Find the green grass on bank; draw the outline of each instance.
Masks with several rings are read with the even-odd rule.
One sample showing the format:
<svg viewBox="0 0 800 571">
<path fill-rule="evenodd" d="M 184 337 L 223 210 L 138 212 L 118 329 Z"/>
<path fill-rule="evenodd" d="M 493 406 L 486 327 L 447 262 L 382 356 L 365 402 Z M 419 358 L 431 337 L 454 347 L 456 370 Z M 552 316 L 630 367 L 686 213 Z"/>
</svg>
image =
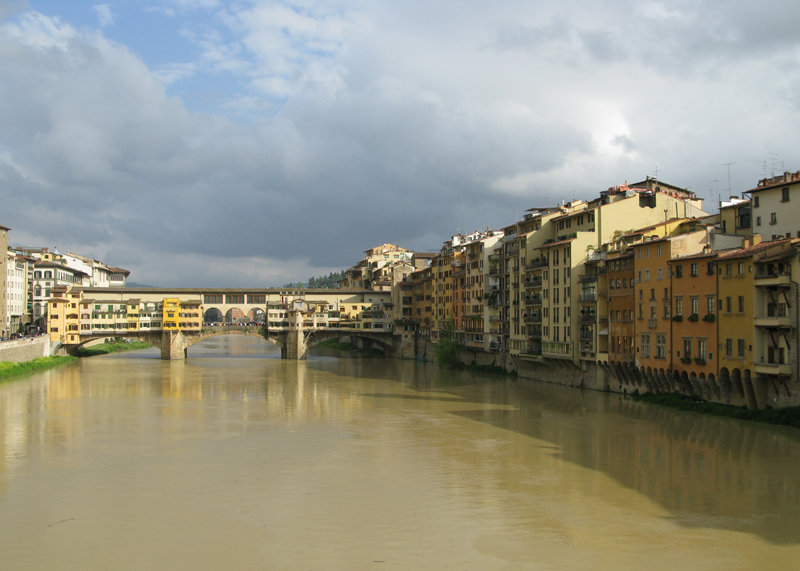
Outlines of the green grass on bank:
<svg viewBox="0 0 800 571">
<path fill-rule="evenodd" d="M 78 350 L 77 356 L 81 358 L 120 352 L 150 348 L 152 345 L 142 342 L 136 341 L 138 342 L 125 342 L 105 343 L 96 345 L 89 347 L 84 347 Z"/>
<path fill-rule="evenodd" d="M 696 400 L 690 397 L 676 394 L 656 394 L 648 393 L 641 395 L 631 395 L 634 400 L 663 405 L 682 410 L 696 412 L 718 416 L 752 421 L 778 425 L 785 425 L 800 428 L 800 407 L 789 407 L 778 409 L 769 408 L 765 409 L 748 409 L 744 407 L 705 402 Z"/>
<path fill-rule="evenodd" d="M 0 362 L 0 380 L 6 379 L 51 368 L 75 361 L 76 357 L 66 356 L 53 356 L 37 358 L 31 361 L 17 363 L 9 362 Z"/>
<path fill-rule="evenodd" d="M 374 348 L 362 349 L 353 344 L 347 343 L 342 343 L 333 339 L 328 339 L 317 344 L 319 345 L 341 351 L 351 352 L 370 355 L 381 356 L 386 355 L 383 351 Z"/>
</svg>

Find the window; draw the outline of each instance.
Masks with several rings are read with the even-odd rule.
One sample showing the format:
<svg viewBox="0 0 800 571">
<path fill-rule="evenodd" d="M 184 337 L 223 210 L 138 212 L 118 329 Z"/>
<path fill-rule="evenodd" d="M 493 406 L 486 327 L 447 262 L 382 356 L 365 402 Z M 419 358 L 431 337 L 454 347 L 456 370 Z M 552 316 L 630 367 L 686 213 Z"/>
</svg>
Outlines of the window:
<svg viewBox="0 0 800 571">
<path fill-rule="evenodd" d="M 662 253 L 662 244 L 658 244 L 657 247 L 657 256 L 660 257 L 661 257 Z"/>
<path fill-rule="evenodd" d="M 745 311 L 745 297 L 743 296 L 738 296 L 738 312 L 740 313 L 744 313 Z"/>
<path fill-rule="evenodd" d="M 690 359 L 692 354 L 692 338 L 683 338 L 683 355 L 684 359 Z"/>
<path fill-rule="evenodd" d="M 651 270 L 647 269 L 645 271 L 645 281 L 648 282 L 650 281 L 650 271 Z"/>
<path fill-rule="evenodd" d="M 697 358 L 700 359 L 705 360 L 707 356 L 707 343 L 706 339 L 698 339 L 698 349 Z"/>
<path fill-rule="evenodd" d="M 789 202 L 789 189 L 788 187 L 784 187 L 783 189 L 782 187 L 782 195 L 781 202 Z"/>
<path fill-rule="evenodd" d="M 756 218 L 756 226 L 761 226 L 761 218 L 762 217 L 758 216 Z"/>
<path fill-rule="evenodd" d="M 733 343 L 732 339 L 729 338 L 725 340 L 725 348 L 726 356 L 728 357 L 732 357 L 733 353 Z"/>
<path fill-rule="evenodd" d="M 699 275 L 699 267 L 698 263 L 692 263 L 690 268 L 690 272 L 692 277 L 695 277 Z"/>
<path fill-rule="evenodd" d="M 755 198 L 754 196 L 753 207 L 755 208 L 760 206 L 759 199 L 761 197 L 757 196 Z"/>
<path fill-rule="evenodd" d="M 676 297 L 675 300 L 675 314 L 676 316 L 683 315 L 683 298 L 681 297 Z"/>
<path fill-rule="evenodd" d="M 693 295 L 690 299 L 690 306 L 691 310 L 690 314 L 695 315 L 699 314 L 699 297 Z"/>
<path fill-rule="evenodd" d="M 659 267 L 657 270 L 657 280 L 662 280 L 662 268 Z"/>
<path fill-rule="evenodd" d="M 655 357 L 661 359 L 666 359 L 666 334 L 656 334 L 656 352 Z"/>
<path fill-rule="evenodd" d="M 738 273 L 739 275 L 743 275 L 744 273 L 744 262 L 739 262 L 738 265 Z"/>
<path fill-rule="evenodd" d="M 732 311 L 732 305 L 731 300 L 733 299 L 729 296 L 727 296 L 725 300 L 725 309 L 726 313 L 731 313 Z"/>
<path fill-rule="evenodd" d="M 641 334 L 641 358 L 650 358 L 650 334 Z"/>
<path fill-rule="evenodd" d="M 773 225 L 777 224 L 777 217 L 776 213 L 771 213 L 770 216 L 770 224 Z"/>
<path fill-rule="evenodd" d="M 638 270 L 637 277 L 637 281 L 640 283 L 642 280 L 642 274 L 641 270 Z"/>
<path fill-rule="evenodd" d="M 716 305 L 715 296 L 711 295 L 707 295 L 707 314 L 712 315 L 715 313 L 715 307 Z"/>
<path fill-rule="evenodd" d="M 738 339 L 737 342 L 737 353 L 738 357 L 744 357 L 745 355 L 745 340 L 743 339 Z"/>
<path fill-rule="evenodd" d="M 676 278 L 681 278 L 683 274 L 683 270 L 682 272 L 683 266 L 681 265 L 676 265 L 675 268 L 675 274 Z"/>
<path fill-rule="evenodd" d="M 649 258 L 649 246 L 648 246 L 646 247 L 645 248 L 645 258 Z"/>
</svg>

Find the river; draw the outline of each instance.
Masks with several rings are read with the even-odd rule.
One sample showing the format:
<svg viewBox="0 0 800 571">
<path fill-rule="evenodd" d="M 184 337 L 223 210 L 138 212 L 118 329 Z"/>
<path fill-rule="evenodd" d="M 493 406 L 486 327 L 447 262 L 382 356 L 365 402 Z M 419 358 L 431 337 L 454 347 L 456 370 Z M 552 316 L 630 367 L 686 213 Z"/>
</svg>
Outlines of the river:
<svg viewBox="0 0 800 571">
<path fill-rule="evenodd" d="M 0 568 L 4 570 L 345 570 L 420 569 L 488 570 L 569 569 L 798 569 L 800 563 L 800 431 L 681 412 L 627 400 L 623 396 L 439 368 L 418 362 L 331 355 L 318 348 L 303 362 L 280 360 L 277 348 L 253 337 L 216 337 L 190 348 L 187 361 L 164 362 L 155 349 L 93 358 L 0 385 Z"/>
</svg>

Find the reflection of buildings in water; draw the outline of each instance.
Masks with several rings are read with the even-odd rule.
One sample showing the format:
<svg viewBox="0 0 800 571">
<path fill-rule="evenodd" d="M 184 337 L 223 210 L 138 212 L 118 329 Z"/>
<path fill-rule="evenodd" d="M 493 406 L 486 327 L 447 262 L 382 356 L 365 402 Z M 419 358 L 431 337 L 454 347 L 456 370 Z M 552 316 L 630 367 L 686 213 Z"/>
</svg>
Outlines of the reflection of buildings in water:
<svg viewBox="0 0 800 571">
<path fill-rule="evenodd" d="M 800 439 L 794 429 L 764 425 L 683 412 L 626 400 L 621 396 L 527 382 L 521 390 L 510 389 L 525 414 L 507 411 L 459 413 L 466 416 L 544 440 L 558 447 L 554 453 L 561 459 L 607 474 L 625 486 L 657 502 L 672 513 L 677 522 L 690 527 L 712 527 L 757 534 L 774 543 L 800 543 L 800 483 L 793 467 L 800 464 Z"/>
</svg>

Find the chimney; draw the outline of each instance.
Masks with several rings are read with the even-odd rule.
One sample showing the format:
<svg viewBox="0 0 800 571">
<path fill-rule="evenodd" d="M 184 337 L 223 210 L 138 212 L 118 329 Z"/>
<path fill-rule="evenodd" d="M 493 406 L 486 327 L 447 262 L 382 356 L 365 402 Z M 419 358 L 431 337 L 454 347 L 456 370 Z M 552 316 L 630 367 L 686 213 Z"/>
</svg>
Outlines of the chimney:
<svg viewBox="0 0 800 571">
<path fill-rule="evenodd" d="M 753 234 L 747 236 L 742 239 L 742 247 L 744 248 L 762 243 L 762 238 L 760 234 Z"/>
</svg>

